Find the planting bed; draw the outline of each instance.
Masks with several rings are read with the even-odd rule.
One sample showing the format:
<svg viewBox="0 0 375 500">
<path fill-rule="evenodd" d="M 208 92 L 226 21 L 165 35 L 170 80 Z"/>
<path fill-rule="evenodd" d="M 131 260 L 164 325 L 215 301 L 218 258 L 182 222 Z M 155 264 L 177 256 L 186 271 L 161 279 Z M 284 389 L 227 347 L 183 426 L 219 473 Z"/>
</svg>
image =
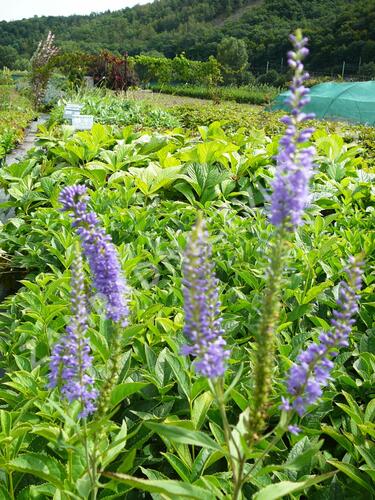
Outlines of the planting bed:
<svg viewBox="0 0 375 500">
<path fill-rule="evenodd" d="M 22 141 L 24 132 L 27 126 L 36 116 L 36 114 L 29 99 L 19 94 L 12 85 L 7 84 L 3 85 L 0 84 L 0 162 L 4 156 L 14 148 L 17 143 Z"/>
<path fill-rule="evenodd" d="M 76 132 L 62 121 L 63 102 L 52 111 L 50 121 L 40 129 L 36 146 L 23 160 L 0 169 L 0 182 L 9 196 L 8 208 L 14 208 L 14 216 L 0 227 L 1 265 L 23 272 L 22 288 L 6 297 L 1 304 L 0 333 L 1 368 L 6 372 L 0 384 L 1 460 L 0 497 L 5 499 L 90 498 L 94 478 L 88 473 L 87 457 L 94 456 L 98 459 L 98 498 L 114 499 L 165 498 L 233 498 L 220 407 L 206 378 L 199 376 L 191 357 L 181 354 L 185 339 L 182 257 L 199 212 L 207 222 L 225 340 L 230 354 L 224 379 L 225 403 L 230 426 L 237 426 L 232 439 L 248 453 L 243 497 L 266 500 L 279 498 L 344 499 L 372 498 L 375 486 L 374 463 L 375 278 L 373 273 L 375 249 L 373 133 L 370 128 L 320 123 L 310 142 L 316 147 L 315 174 L 311 183 L 311 201 L 304 217 L 305 222 L 288 240 L 288 258 L 282 282 L 281 300 L 272 371 L 273 384 L 266 411 L 264 437 L 254 441 L 252 451 L 246 451 L 244 439 L 248 405 L 254 403 L 254 372 L 257 334 L 274 229 L 268 218 L 271 188 L 280 136 L 285 128 L 278 116 L 252 106 L 165 103 L 163 109 L 108 93 L 87 91 L 71 97 L 85 105 L 83 112 L 96 115 L 92 131 Z M 96 213 L 101 227 L 111 236 L 130 290 L 128 325 L 120 329 L 119 377 L 108 398 L 105 419 L 80 418 L 80 401 L 69 404 L 57 389 L 49 388 L 51 354 L 70 320 L 71 270 L 76 264 L 78 238 L 69 214 L 61 211 L 60 192 L 67 186 L 78 185 L 87 187 L 88 209 Z M 293 423 L 301 428 L 300 435 L 284 431 L 274 447 L 265 454 L 281 415 L 280 402 L 286 396 L 285 379 L 301 350 L 317 340 L 322 331 L 328 331 L 349 256 L 360 254 L 365 262 L 359 311 L 347 345 L 341 348 L 321 398 L 300 416 L 295 415 Z M 101 388 L 113 369 L 113 326 L 103 313 L 103 303 L 91 298 L 87 333 L 93 358 L 91 374 L 95 387 Z M 84 263 L 85 279 L 89 281 L 89 264 Z"/>
</svg>

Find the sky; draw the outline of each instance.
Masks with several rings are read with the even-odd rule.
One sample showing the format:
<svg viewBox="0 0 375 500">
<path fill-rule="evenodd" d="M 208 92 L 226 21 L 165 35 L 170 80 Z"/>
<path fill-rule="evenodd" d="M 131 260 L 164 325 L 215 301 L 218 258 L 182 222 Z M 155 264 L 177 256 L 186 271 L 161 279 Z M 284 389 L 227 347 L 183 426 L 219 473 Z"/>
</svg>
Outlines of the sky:
<svg viewBox="0 0 375 500">
<path fill-rule="evenodd" d="M 5 20 L 7 21 L 33 17 L 34 15 L 41 16 L 52 16 L 61 15 L 65 16 L 75 14 L 89 14 L 93 12 L 102 12 L 108 10 L 118 10 L 127 7 L 131 7 L 137 4 L 145 4 L 153 0 L 59 0 L 0 0 L 0 21 Z"/>
</svg>

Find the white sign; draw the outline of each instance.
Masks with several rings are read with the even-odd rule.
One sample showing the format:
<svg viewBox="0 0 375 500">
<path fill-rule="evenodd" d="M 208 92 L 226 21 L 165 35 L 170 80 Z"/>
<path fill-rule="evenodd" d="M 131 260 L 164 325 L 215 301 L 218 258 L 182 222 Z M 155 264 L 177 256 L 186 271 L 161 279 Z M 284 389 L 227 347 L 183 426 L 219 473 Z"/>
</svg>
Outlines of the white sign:
<svg viewBox="0 0 375 500">
<path fill-rule="evenodd" d="M 94 118 L 93 115 L 73 115 L 72 118 L 72 126 L 77 130 L 91 130 L 92 127 L 94 122 Z"/>
</svg>

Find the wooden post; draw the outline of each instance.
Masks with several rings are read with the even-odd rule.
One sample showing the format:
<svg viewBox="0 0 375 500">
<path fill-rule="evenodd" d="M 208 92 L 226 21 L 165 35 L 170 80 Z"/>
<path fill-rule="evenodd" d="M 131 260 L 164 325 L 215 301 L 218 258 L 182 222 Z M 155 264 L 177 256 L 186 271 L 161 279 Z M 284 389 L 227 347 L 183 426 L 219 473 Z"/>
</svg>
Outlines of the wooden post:
<svg viewBox="0 0 375 500">
<path fill-rule="evenodd" d="M 129 84 L 128 69 L 128 53 L 129 52 L 125 51 L 124 56 L 125 65 L 124 72 L 125 73 L 124 77 L 125 83 L 124 81 L 125 93 L 128 89 Z"/>
<path fill-rule="evenodd" d="M 268 73 L 269 69 L 269 61 L 267 61 L 266 70 L 266 75 Z"/>
<path fill-rule="evenodd" d="M 342 79 L 344 78 L 345 70 L 345 60 L 344 62 L 343 60 L 342 71 L 341 75 Z"/>
</svg>

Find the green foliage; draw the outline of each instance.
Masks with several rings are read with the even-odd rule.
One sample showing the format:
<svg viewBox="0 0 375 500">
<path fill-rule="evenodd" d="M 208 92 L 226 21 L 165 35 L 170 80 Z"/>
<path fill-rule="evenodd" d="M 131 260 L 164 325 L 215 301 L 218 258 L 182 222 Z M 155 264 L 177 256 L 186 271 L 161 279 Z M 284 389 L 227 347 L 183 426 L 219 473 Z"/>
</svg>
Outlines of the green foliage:
<svg viewBox="0 0 375 500">
<path fill-rule="evenodd" d="M 284 87 L 286 82 L 286 77 L 279 74 L 276 70 L 272 69 L 271 70 L 264 74 L 258 76 L 256 80 L 257 83 L 261 85 L 269 85 L 277 87 Z"/>
<path fill-rule="evenodd" d="M 179 122 L 178 118 L 167 111 L 165 111 L 150 104 L 128 99 L 125 93 L 121 93 L 116 96 L 112 93 L 103 89 L 98 88 L 75 93 L 76 92 L 69 93 L 66 99 L 74 102 L 80 102 L 84 105 L 83 112 L 94 116 L 95 120 L 103 124 L 108 124 L 121 126 L 134 124 L 159 128 L 173 128 L 178 126 Z M 65 99 L 60 101 L 52 114 L 52 123 L 55 118 L 62 122 L 63 110 L 66 101 Z"/>
<path fill-rule="evenodd" d="M 1 72 L 0 75 L 0 85 L 3 86 L 5 85 L 10 86 L 13 84 L 12 73 L 9 69 L 5 67 Z M 4 107 L 5 101 L 4 103 L 5 98 L 1 103 L 1 107 Z"/>
<path fill-rule="evenodd" d="M 84 76 L 86 76 L 90 65 L 92 61 L 92 57 L 82 52 L 72 52 L 68 53 L 65 53 L 55 56 L 53 63 L 54 69 L 60 71 L 68 80 L 72 88 L 78 89 L 82 85 Z"/>
<path fill-rule="evenodd" d="M 248 52 L 245 40 L 230 37 L 224 37 L 218 45 L 217 48 L 217 58 L 222 67 L 225 83 L 235 83 L 237 80 L 246 69 L 248 62 Z"/>
<path fill-rule="evenodd" d="M 218 44 L 225 38 L 232 37 L 246 42 L 252 70 L 257 74 L 264 74 L 268 60 L 271 68 L 279 69 L 283 58 L 288 49 L 287 34 L 299 25 L 314 42 L 314 50 L 309 63 L 311 71 L 340 74 L 342 62 L 346 61 L 347 71 L 356 76 L 360 57 L 363 65 L 373 62 L 375 58 L 373 23 L 373 0 L 306 0 L 298 2 L 294 0 L 165 0 L 114 12 L 81 16 L 56 17 L 52 20 L 47 17 L 0 23 L 0 45 L 14 48 L 22 58 L 30 58 L 41 36 L 52 28 L 63 50 L 69 52 L 99 53 L 103 48 L 119 54 L 126 50 L 132 55 L 156 51 L 170 58 L 185 52 L 188 59 L 207 60 L 209 56 L 216 56 Z"/>
<path fill-rule="evenodd" d="M 35 116 L 35 112 L 29 99 L 26 97 L 16 92 L 13 85 L 0 85 L 0 161 L 9 152 L 10 152 L 17 143 L 22 140 L 24 130 L 29 123 Z"/>
<path fill-rule="evenodd" d="M 0 45 L 0 69 L 3 69 L 5 67 L 11 69 L 15 69 L 15 62 L 18 57 L 18 53 L 16 49 L 9 45 Z"/>
<path fill-rule="evenodd" d="M 89 93 L 78 97 L 106 123 L 96 123 L 91 131 L 75 132 L 69 126 L 52 123 L 41 129 L 37 145 L 23 162 L 5 166 L 0 172 L 0 182 L 10 197 L 7 206 L 15 208 L 15 214 L 1 226 L 0 246 L 13 268 L 24 269 L 21 290 L 2 301 L 0 319 L 0 363 L 5 372 L 0 384 L 1 410 L 0 457 L 3 473 L 0 479 L 0 494 L 5 498 L 89 498 L 90 488 L 83 442 L 84 432 L 77 419 L 78 406 L 65 406 L 57 393 L 46 389 L 50 348 L 62 334 L 69 319 L 70 269 L 76 240 L 69 218 L 61 213 L 58 198 L 61 188 L 77 182 L 88 186 L 91 206 L 119 249 L 122 265 L 132 291 L 130 326 L 123 330 L 120 380 L 111 394 L 109 416 L 101 425 L 106 432 L 100 450 L 101 473 L 99 498 L 139 498 L 143 491 L 155 498 L 231 498 L 231 487 L 226 461 L 228 457 L 217 403 L 213 399 L 206 380 L 195 377 L 189 358 L 180 355 L 183 336 L 181 254 L 199 208 L 208 221 L 222 306 L 223 326 L 232 355 L 225 381 L 225 401 L 237 446 L 243 446 L 243 413 L 253 397 L 254 332 L 264 286 L 265 250 L 272 233 L 265 214 L 281 125 L 276 116 L 256 108 L 213 104 L 173 110 L 189 128 L 165 130 L 164 123 L 153 122 L 154 130 L 126 124 L 134 104 L 105 93 Z M 274 385 L 267 417 L 271 429 L 277 421 L 285 374 L 300 350 L 327 328 L 342 274 L 342 264 L 351 253 L 366 252 L 365 278 L 360 312 L 348 347 L 337 356 L 331 381 L 320 403 L 301 419 L 302 436 L 283 436 L 270 454 L 263 454 L 272 437 L 266 435 L 247 456 L 249 474 L 244 490 L 245 499 L 298 498 L 370 498 L 374 489 L 374 396 L 375 350 L 374 323 L 375 283 L 372 272 L 374 264 L 374 170 L 366 141 L 373 141 L 368 128 L 323 123 L 312 139 L 319 153 L 307 221 L 290 244 L 292 267 L 283 283 Z M 108 342 L 109 328 L 94 303 L 89 332 L 95 364 L 95 378 L 98 386 L 106 376 L 112 354 Z M 89 446 L 98 431 L 98 425 L 89 420 L 86 429 Z M 126 109 L 130 111 L 121 128 L 119 120 Z"/>
<path fill-rule="evenodd" d="M 243 71 L 248 62 L 248 55 L 245 41 L 231 37 L 227 38 L 223 38 L 217 48 L 217 57 L 219 62 L 223 65 L 226 70 L 231 70 L 236 72 Z"/>
<path fill-rule="evenodd" d="M 182 54 L 171 59 L 146 55 L 140 55 L 130 58 L 130 62 L 134 64 L 134 67 L 142 83 L 156 83 L 163 86 L 174 83 L 187 83 L 207 86 L 219 83 L 221 79 L 220 67 L 217 60 L 212 56 L 206 61 L 195 61 L 187 59 L 184 54 Z"/>
<path fill-rule="evenodd" d="M 374 62 L 370 62 L 365 64 L 361 67 L 361 74 L 367 77 L 372 80 L 374 80 L 375 78 L 375 64 Z"/>
</svg>

